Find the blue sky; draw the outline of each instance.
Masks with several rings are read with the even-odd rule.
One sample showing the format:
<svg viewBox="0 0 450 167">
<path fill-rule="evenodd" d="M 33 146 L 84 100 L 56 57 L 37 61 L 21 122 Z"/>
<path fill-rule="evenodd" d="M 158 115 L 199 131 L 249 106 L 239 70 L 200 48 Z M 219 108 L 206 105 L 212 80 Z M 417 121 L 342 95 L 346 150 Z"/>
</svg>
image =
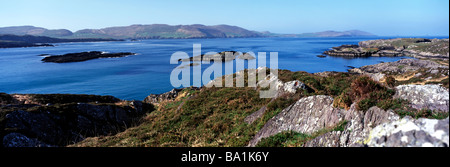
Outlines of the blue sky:
<svg viewBox="0 0 450 167">
<path fill-rule="evenodd" d="M 0 0 L 0 27 L 26 25 L 30 25 L 54 29 L 69 29 L 73 31 L 88 28 L 101 28 L 113 26 L 125 26 L 135 24 L 168 24 L 172 25 L 187 24 L 202 24 L 209 25 L 226 24 L 239 26 L 247 29 L 259 31 L 268 31 L 278 33 L 301 33 L 334 30 L 340 31 L 356 29 L 370 32 L 379 35 L 391 36 L 396 35 L 405 36 L 438 35 L 449 36 L 449 0 L 379 0 L 375 1 L 361 0 L 294 0 L 290 1 L 284 0 L 259 1 L 229 0 L 216 1 L 212 0 L 84 0 Z"/>
</svg>

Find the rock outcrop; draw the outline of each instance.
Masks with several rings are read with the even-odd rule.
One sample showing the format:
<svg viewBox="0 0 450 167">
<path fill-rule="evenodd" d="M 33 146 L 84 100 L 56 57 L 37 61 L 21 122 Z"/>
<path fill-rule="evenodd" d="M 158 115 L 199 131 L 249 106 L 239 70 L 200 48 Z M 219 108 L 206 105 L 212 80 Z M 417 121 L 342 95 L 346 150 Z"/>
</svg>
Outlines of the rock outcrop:
<svg viewBox="0 0 450 167">
<path fill-rule="evenodd" d="M 328 96 L 319 95 L 317 96 L 312 96 L 301 99 L 294 104 L 285 109 L 280 113 L 276 116 L 268 121 L 264 126 L 254 137 L 249 143 L 249 146 L 254 146 L 263 138 L 269 137 L 281 132 L 286 131 L 294 131 L 302 133 L 311 134 L 319 130 L 336 126 L 343 119 L 342 114 L 342 110 L 332 107 L 333 100 L 334 99 Z"/>
<path fill-rule="evenodd" d="M 79 100 L 90 96 L 82 95 L 66 95 L 73 99 L 63 99 L 64 95 L 20 95 L 25 99 L 15 99 L 18 95 L 12 95 L 9 101 L 2 100 L 0 111 L 0 130 L 1 146 L 6 147 L 33 147 L 64 146 L 81 141 L 88 137 L 116 134 L 138 123 L 142 116 L 154 110 L 153 105 L 140 102 L 141 101 L 117 101 L 113 98 L 108 97 L 100 98 L 96 96 L 90 97 L 99 100 L 104 99 L 103 102 L 111 102 L 109 103 L 87 102 L 92 100 L 90 99 Z M 48 98 L 41 100 L 59 99 L 60 101 L 55 100 L 52 104 L 41 105 L 42 101 L 34 96 L 43 96 Z M 23 104 L 27 100 L 33 104 Z M 10 102 L 14 103 L 4 105 Z"/>
<path fill-rule="evenodd" d="M 195 91 L 196 90 L 200 90 L 200 88 L 196 87 L 187 87 L 189 88 L 172 89 L 171 91 L 161 94 L 151 94 L 145 98 L 143 102 L 145 103 L 149 103 L 157 105 L 163 102 L 166 102 L 173 101 L 180 95 L 179 93 L 185 90 L 191 90 Z"/>
<path fill-rule="evenodd" d="M 285 95 L 290 95 L 294 94 L 300 89 L 307 89 L 307 86 L 303 83 L 297 80 L 295 81 L 291 81 L 286 83 L 282 83 L 281 81 L 277 79 L 276 81 L 274 80 L 271 81 L 277 83 L 278 83 L 276 97 L 272 98 L 272 99 L 269 103 L 274 101 L 277 97 Z M 244 121 L 249 124 L 253 123 L 256 120 L 262 117 L 266 111 L 267 109 L 267 104 L 257 111 L 246 117 Z M 268 80 L 263 80 L 266 81 Z"/>
<path fill-rule="evenodd" d="M 408 146 L 448 146 L 448 117 L 445 121 L 440 120 L 422 119 L 415 120 L 411 118 L 406 117 L 400 121 L 400 117 L 391 110 L 386 111 L 375 106 L 364 112 L 356 110 L 355 103 L 346 111 L 341 111 L 341 119 L 348 121 L 343 131 L 332 131 L 321 135 L 305 143 L 304 147 L 351 147 L 374 146 L 387 146 L 391 147 Z M 397 92 L 394 98 L 408 99 L 412 104 L 412 106 L 418 109 L 424 109 L 439 110 L 442 112 L 448 112 L 448 91 L 437 85 L 403 85 L 397 87 Z M 399 124 L 411 127 L 416 131 L 404 130 L 402 133 L 401 130 L 395 130 Z M 438 127 L 441 128 L 442 132 L 438 131 Z M 435 127 L 434 131 L 429 127 Z M 409 137 L 409 140 L 404 139 Z"/>
<path fill-rule="evenodd" d="M 174 89 L 170 91 L 162 94 L 151 94 L 144 99 L 144 102 L 147 103 L 157 104 L 164 101 L 170 101 L 175 99 L 178 95 L 178 93 L 182 91 L 184 89 Z"/>
<path fill-rule="evenodd" d="M 394 121 L 399 119 L 399 117 L 391 111 L 385 111 L 377 107 L 373 107 L 365 112 L 355 110 L 355 105 L 352 105 L 349 111 L 344 111 L 343 118 L 347 123 L 343 131 L 332 131 L 319 136 L 312 140 L 311 140 L 304 144 L 305 147 L 360 147 L 364 146 L 364 140 L 368 137 L 371 130 L 375 127 L 383 123 Z"/>
<path fill-rule="evenodd" d="M 433 84 L 440 84 L 448 88 L 448 82 L 445 82 L 446 78 L 448 80 L 449 73 L 449 69 L 448 65 L 440 64 L 434 61 L 427 60 L 411 59 L 404 59 L 397 61 L 365 66 L 359 68 L 351 69 L 348 72 L 361 74 L 370 76 L 373 79 L 380 82 L 384 82 L 387 76 L 391 77 L 402 84 L 419 84 L 423 85 L 432 83 Z"/>
<path fill-rule="evenodd" d="M 443 112 L 449 112 L 449 91 L 446 89 L 438 85 L 401 85 L 396 87 L 396 93 L 393 98 L 407 99 L 411 103 L 411 107 L 419 110 L 424 108 L 432 110 L 437 110 Z"/>
<path fill-rule="evenodd" d="M 415 120 L 410 117 L 405 117 L 403 119 L 383 124 L 378 126 L 372 130 L 367 140 L 367 145 L 371 147 L 449 147 L 449 118 L 442 120 L 438 120 L 426 119 L 422 118 Z"/>
<path fill-rule="evenodd" d="M 375 106 L 365 111 L 358 111 L 355 104 L 351 105 L 350 110 L 339 109 L 332 107 L 333 102 L 333 98 L 321 95 L 302 98 L 294 104 L 285 109 L 280 113 L 268 121 L 249 143 L 249 146 L 256 146 L 261 139 L 269 137 L 285 131 L 293 131 L 310 135 L 325 129 L 331 129 L 342 121 L 346 122 L 345 127 L 340 131 L 333 130 L 320 135 L 304 144 L 305 147 L 352 147 L 375 146 L 381 146 L 380 144 L 376 145 L 370 143 L 373 131 L 381 131 L 374 129 L 399 120 L 400 116 L 396 114 L 391 110 L 384 110 Z M 421 86 L 413 85 L 414 88 L 409 88 L 410 84 L 406 86 L 401 86 L 395 98 L 407 98 L 413 101 L 417 98 L 417 102 L 412 102 L 418 106 L 430 109 L 441 106 L 441 109 L 448 105 L 448 91 L 436 85 Z M 444 146 L 441 141 L 447 136 L 447 144 L 448 142 L 448 118 L 447 120 L 447 130 L 442 137 L 437 138 L 441 140 L 430 140 L 428 145 L 433 146 Z M 442 132 L 423 132 L 422 136 L 432 136 L 436 133 Z M 445 125 L 445 123 L 440 123 L 439 126 Z M 400 140 L 402 139 L 397 137 L 391 137 Z M 380 143 L 378 139 L 372 139 Z"/>
</svg>

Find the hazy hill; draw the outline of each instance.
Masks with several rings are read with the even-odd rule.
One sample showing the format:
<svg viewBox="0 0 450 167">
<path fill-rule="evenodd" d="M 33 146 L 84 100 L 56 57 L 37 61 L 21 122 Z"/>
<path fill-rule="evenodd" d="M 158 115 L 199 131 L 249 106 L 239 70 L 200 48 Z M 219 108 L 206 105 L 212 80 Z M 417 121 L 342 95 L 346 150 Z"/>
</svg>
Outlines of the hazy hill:
<svg viewBox="0 0 450 167">
<path fill-rule="evenodd" d="M 239 27 L 226 25 L 208 26 L 198 24 L 192 25 L 178 25 L 174 26 L 162 24 L 154 24 L 150 25 L 135 25 L 119 27 L 112 27 L 100 29 L 87 29 L 78 31 L 74 33 L 73 37 L 77 38 L 84 37 L 82 38 L 89 37 L 102 38 L 106 37 L 123 39 L 128 38 L 148 39 L 157 38 L 228 38 L 251 37 L 262 37 L 263 35 L 259 33 L 254 31 L 250 31 Z"/>
<path fill-rule="evenodd" d="M 374 36 L 376 35 L 367 32 L 356 30 L 352 30 L 348 31 L 341 32 L 335 31 L 327 31 L 315 33 L 313 33 L 319 37 L 345 37 L 362 36 Z"/>
<path fill-rule="evenodd" d="M 375 36 L 375 35 L 367 32 L 356 30 L 345 31 L 341 32 L 337 31 L 328 31 L 312 33 L 292 34 L 279 34 L 267 32 L 258 32 L 245 29 L 240 27 L 227 25 L 222 25 L 208 26 L 199 24 L 189 25 L 170 25 L 162 24 L 140 25 L 138 25 L 111 27 L 99 29 L 85 29 L 74 32 L 65 29 L 53 30 L 49 30 L 44 28 L 31 26 L 20 26 L 0 28 L 0 34 L 24 35 L 43 36 L 58 38 L 67 38 L 71 39 L 88 38 L 103 38 L 126 39 L 174 39 L 197 38 L 237 38 L 260 37 L 348 37 L 371 36 Z"/>
<path fill-rule="evenodd" d="M 280 37 L 354 37 L 373 36 L 377 36 L 371 33 L 358 30 L 350 30 L 348 31 L 341 31 L 343 32 L 337 31 L 327 31 L 311 33 L 293 34 L 271 34 L 271 36 Z"/>
<path fill-rule="evenodd" d="M 116 27 L 111 27 L 100 29 L 86 29 L 75 32 L 74 33 L 68 30 L 63 29 L 59 30 L 49 30 L 44 28 L 29 26 L 21 26 L 0 28 L 0 34 L 25 35 L 43 36 L 63 38 L 105 38 L 128 39 L 134 39 L 132 38 L 141 39 L 176 38 L 234 38 L 257 37 L 264 37 L 261 33 L 244 29 L 240 27 L 225 25 L 207 26 L 198 24 L 190 25 L 176 25 L 174 26 L 162 24 L 153 24 L 151 25 L 136 25 Z"/>
<path fill-rule="evenodd" d="M 1 28 L 0 26 L 0 34 L 22 35 L 44 36 L 53 37 L 67 37 L 72 35 L 73 34 L 71 31 L 64 29 L 53 30 L 49 30 L 44 28 L 31 26 L 15 26 L 13 27 L 5 27 Z"/>
</svg>

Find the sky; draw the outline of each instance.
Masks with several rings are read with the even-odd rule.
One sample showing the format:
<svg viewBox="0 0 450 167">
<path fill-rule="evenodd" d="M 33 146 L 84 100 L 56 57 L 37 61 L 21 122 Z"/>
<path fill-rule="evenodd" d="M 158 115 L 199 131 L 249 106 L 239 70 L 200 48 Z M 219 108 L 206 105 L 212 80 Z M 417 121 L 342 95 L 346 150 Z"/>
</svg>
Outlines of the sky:
<svg viewBox="0 0 450 167">
<path fill-rule="evenodd" d="M 195 24 L 214 25 L 225 24 L 239 26 L 250 30 L 261 31 L 269 31 L 275 33 L 300 33 L 317 32 L 331 30 L 339 31 L 352 30 L 360 30 L 383 36 L 449 36 L 449 0 L 443 0 L 338 0 L 238 0 L 108 0 L 0 0 L 0 27 L 30 25 L 52 29 L 67 29 L 74 31 L 89 28 L 95 29 L 116 26 L 126 26 L 134 24 L 161 24 L 178 25 Z"/>
</svg>

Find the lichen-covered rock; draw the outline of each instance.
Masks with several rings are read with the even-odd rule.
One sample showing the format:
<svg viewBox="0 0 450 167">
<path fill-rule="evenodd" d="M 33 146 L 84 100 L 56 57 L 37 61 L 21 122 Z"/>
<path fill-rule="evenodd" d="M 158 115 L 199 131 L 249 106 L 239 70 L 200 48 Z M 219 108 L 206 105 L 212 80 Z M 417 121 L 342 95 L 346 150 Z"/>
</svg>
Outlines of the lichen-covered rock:
<svg viewBox="0 0 450 167">
<path fill-rule="evenodd" d="M 386 75 L 382 73 L 368 73 L 366 74 L 374 80 L 374 81 L 378 81 L 379 82 L 384 79 Z"/>
<path fill-rule="evenodd" d="M 370 108 L 367 112 L 357 111 L 355 105 L 352 105 L 350 109 L 346 113 L 344 119 L 348 121 L 347 125 L 342 133 L 340 137 L 340 147 L 350 147 L 363 146 L 363 141 L 368 135 L 370 131 L 378 125 L 386 122 L 390 122 L 399 119 L 399 116 L 394 113 L 390 110 L 386 111 L 375 106 Z"/>
<path fill-rule="evenodd" d="M 306 147 L 340 147 L 341 145 L 341 141 L 340 141 L 342 133 L 341 131 L 331 131 L 333 132 L 329 132 L 315 138 L 307 142 L 302 146 Z"/>
<path fill-rule="evenodd" d="M 364 140 L 368 137 L 371 130 L 378 125 L 388 122 L 394 121 L 399 119 L 399 116 L 395 114 L 390 110 L 386 111 L 381 109 L 377 107 L 371 107 L 367 112 L 357 111 L 354 104 L 348 111 L 344 111 L 344 118 L 347 122 L 347 124 L 343 131 L 334 131 L 326 133 L 310 141 L 306 142 L 304 146 L 309 147 L 360 147 L 364 146 Z"/>
<path fill-rule="evenodd" d="M 400 120 L 382 124 L 373 129 L 370 134 L 366 141 L 368 146 L 375 147 L 449 147 L 449 118 L 442 120 L 435 120 L 422 118 L 417 120 L 415 120 L 410 117 L 406 117 Z"/>
<path fill-rule="evenodd" d="M 393 98 L 407 99 L 410 102 L 412 107 L 418 109 L 423 109 L 438 110 L 444 112 L 449 112 L 449 91 L 442 87 L 438 85 L 401 85 L 396 87 L 396 93 Z"/>
<path fill-rule="evenodd" d="M 307 89 L 306 85 L 302 82 L 297 80 L 293 81 L 291 81 L 284 84 L 283 87 L 283 91 L 286 92 L 294 94 L 296 93 L 298 89 Z"/>
<path fill-rule="evenodd" d="M 307 134 L 311 134 L 319 130 L 326 128 L 330 128 L 335 126 L 341 121 L 343 117 L 341 109 L 334 108 L 332 107 L 333 101 L 332 97 L 321 95 L 316 96 L 312 96 L 303 98 L 298 101 L 294 104 L 285 109 L 276 116 L 269 120 L 260 131 L 256 134 L 254 138 L 250 141 L 249 146 L 254 146 L 263 138 L 269 137 L 281 132 L 286 131 L 294 131 Z"/>
</svg>

